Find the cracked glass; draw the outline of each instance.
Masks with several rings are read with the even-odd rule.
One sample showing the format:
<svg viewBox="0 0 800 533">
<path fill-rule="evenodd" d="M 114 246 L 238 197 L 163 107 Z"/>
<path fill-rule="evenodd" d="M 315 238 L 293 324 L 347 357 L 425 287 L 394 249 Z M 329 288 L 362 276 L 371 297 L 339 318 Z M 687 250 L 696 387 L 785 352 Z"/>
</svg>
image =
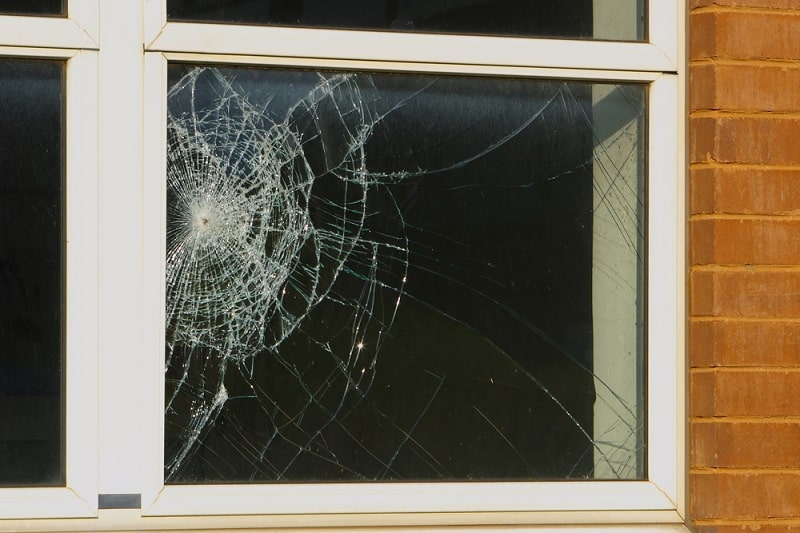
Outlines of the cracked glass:
<svg viewBox="0 0 800 533">
<path fill-rule="evenodd" d="M 370 30 L 377 30 L 535 37 L 552 37 L 586 39 L 641 40 L 645 39 L 645 0 L 565 0 L 557 1 L 502 0 L 234 0 L 167 0 L 167 13 L 169 21 L 183 21 Z"/>
<path fill-rule="evenodd" d="M 169 68 L 166 189 L 165 479 L 168 483 L 459 480 L 641 479 L 645 478 L 646 203 L 645 86 L 526 78 L 231 67 L 173 64 Z"/>
<path fill-rule="evenodd" d="M 53 485 L 63 483 L 62 461 L 63 297 L 63 195 L 62 182 L 63 116 L 63 64 L 55 61 L 1 60 L 0 65 L 0 211 L 0 361 L 0 485 Z"/>
</svg>

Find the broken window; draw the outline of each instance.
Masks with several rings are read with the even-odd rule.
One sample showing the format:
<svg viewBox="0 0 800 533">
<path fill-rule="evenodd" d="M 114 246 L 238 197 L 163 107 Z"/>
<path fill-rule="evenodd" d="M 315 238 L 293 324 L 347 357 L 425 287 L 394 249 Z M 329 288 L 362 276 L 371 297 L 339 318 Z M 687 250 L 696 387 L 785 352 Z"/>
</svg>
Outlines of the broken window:
<svg viewBox="0 0 800 533">
<path fill-rule="evenodd" d="M 0 349 L 0 485 L 52 485 L 63 483 L 62 454 L 63 341 L 62 336 L 63 283 L 62 140 L 62 98 L 63 64 L 57 61 L 3 60 L 0 64 L 0 167 Z"/>
<path fill-rule="evenodd" d="M 100 529 L 474 527 L 497 525 L 679 524 L 683 519 L 683 294 L 682 66 L 683 2 L 626 0 L 542 2 L 307 2 L 197 0 L 190 11 L 175 0 L 119 2 L 67 1 L 10 1 L 0 17 L 3 43 L 0 91 L 0 257 L 0 514 L 6 528 Z"/>
<path fill-rule="evenodd" d="M 175 64 L 169 68 L 167 185 L 165 478 L 169 483 L 301 481 L 639 479 L 645 478 L 645 259 L 644 86 L 526 78 L 215 67 Z"/>
</svg>

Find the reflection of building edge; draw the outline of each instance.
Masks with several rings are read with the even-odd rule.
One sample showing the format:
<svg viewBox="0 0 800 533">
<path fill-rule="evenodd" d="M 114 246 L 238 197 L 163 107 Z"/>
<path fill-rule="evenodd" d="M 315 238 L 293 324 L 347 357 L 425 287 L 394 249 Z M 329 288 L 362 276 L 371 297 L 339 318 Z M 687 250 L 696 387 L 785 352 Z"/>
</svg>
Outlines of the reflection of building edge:
<svg viewBox="0 0 800 533">
<path fill-rule="evenodd" d="M 595 402 L 596 475 L 602 478 L 609 477 L 612 468 L 630 468 L 639 477 L 644 477 L 644 425 L 637 421 L 645 420 L 644 370 L 646 297 L 644 273 L 646 252 L 645 234 L 645 180 L 641 179 L 644 167 L 644 152 L 640 147 L 644 141 L 644 118 L 619 103 L 639 97 L 625 87 L 598 86 L 593 89 L 593 106 L 595 130 L 594 193 L 594 230 L 592 299 L 594 308 L 594 369 L 598 388 L 615 391 Z"/>
</svg>

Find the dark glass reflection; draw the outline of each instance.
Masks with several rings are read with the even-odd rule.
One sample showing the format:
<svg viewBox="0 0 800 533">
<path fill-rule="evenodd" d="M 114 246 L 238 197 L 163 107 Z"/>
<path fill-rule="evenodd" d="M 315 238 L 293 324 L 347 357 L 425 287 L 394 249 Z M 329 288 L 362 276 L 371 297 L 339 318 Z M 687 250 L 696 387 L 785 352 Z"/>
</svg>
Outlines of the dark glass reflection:
<svg viewBox="0 0 800 533">
<path fill-rule="evenodd" d="M 597 401 L 607 402 L 616 393 L 595 389 L 592 304 L 595 182 L 592 84 L 524 79 L 240 69 L 201 69 L 177 65 L 170 67 L 167 188 L 166 478 L 170 482 L 362 480 L 577 479 L 593 477 L 597 448 L 592 424 Z M 642 87 L 609 88 L 624 93 L 617 117 L 630 116 L 635 124 L 643 116 Z M 629 283 L 635 304 L 645 263 L 634 252 Z M 609 168 L 611 185 L 633 184 L 633 213 L 640 209 L 636 175 L 626 180 Z M 638 242 L 643 221 L 627 230 L 626 242 Z M 643 421 L 635 420 L 626 439 L 635 441 Z M 640 476 L 612 465 L 612 477 Z M 636 158 L 642 147 L 634 143 L 625 149 Z"/>
<path fill-rule="evenodd" d="M 627 40 L 643 38 L 643 8 L 628 4 L 617 8 L 620 16 L 633 20 L 633 28 L 609 32 L 601 28 L 599 35 L 593 28 L 593 0 L 532 1 L 528 0 L 194 0 L 167 0 L 168 19 L 178 21 L 197 21 L 254 24 L 291 25 L 313 27 L 471 34 L 576 38 L 590 38 L 595 37 Z"/>
<path fill-rule="evenodd" d="M 25 15 L 66 15 L 66 6 L 67 0 L 0 0 L 0 14 Z"/>
<path fill-rule="evenodd" d="M 0 211 L 0 393 L 0 485 L 25 485 L 58 484 L 63 483 L 62 458 L 62 301 L 63 297 L 62 214 L 62 97 L 63 65 L 59 62 L 0 60 Z"/>
</svg>

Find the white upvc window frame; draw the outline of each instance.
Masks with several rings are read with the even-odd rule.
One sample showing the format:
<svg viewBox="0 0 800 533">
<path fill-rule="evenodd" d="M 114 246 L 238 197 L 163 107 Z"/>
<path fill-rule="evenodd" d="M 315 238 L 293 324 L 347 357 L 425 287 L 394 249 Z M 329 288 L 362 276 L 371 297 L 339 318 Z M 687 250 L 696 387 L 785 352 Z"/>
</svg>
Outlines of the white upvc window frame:
<svg viewBox="0 0 800 533">
<path fill-rule="evenodd" d="M 29 530 L 48 531 L 313 527 L 460 528 L 510 525 L 538 531 L 568 525 L 588 531 L 685 531 L 684 338 L 684 79 L 683 40 L 685 0 L 649 0 L 649 42 L 618 42 L 505 38 L 180 23 L 166 23 L 166 0 L 107 1 L 69 0 L 69 18 L 0 17 L 0 55 L 67 58 L 67 188 L 68 264 L 81 264 L 81 270 L 69 269 L 67 372 L 67 483 L 65 488 L 0 489 L 0 531 Z M 164 282 L 167 65 L 169 61 L 520 76 L 648 84 L 648 243 L 648 279 L 649 314 L 647 480 L 486 483 L 388 483 L 273 485 L 164 485 Z M 140 496 L 140 506 L 98 510 L 98 495 Z M 13 519 L 42 518 L 34 524 Z"/>
<path fill-rule="evenodd" d="M 163 367 L 164 312 L 166 120 L 166 65 L 171 61 L 207 63 L 501 75 L 648 83 L 648 160 L 649 244 L 649 280 L 659 280 L 648 287 L 649 330 L 648 377 L 648 481 L 576 482 L 327 484 L 269 485 L 163 485 L 163 416 L 149 419 L 144 431 L 149 438 L 142 496 L 142 512 L 149 517 L 235 515 L 246 524 L 263 525 L 343 526 L 489 524 L 678 524 L 684 522 L 683 340 L 683 221 L 682 142 L 679 31 L 683 2 L 650 2 L 650 42 L 608 42 L 438 35 L 182 23 L 167 23 L 164 1 L 145 0 L 145 137 L 146 289 L 144 305 L 151 315 L 148 331 L 159 331 L 145 340 L 149 368 Z M 148 385 L 163 394 L 162 373 Z M 163 395 L 149 406 L 148 413 L 163 408 Z"/>
<path fill-rule="evenodd" d="M 65 485 L 58 487 L 0 487 L 0 519 L 94 517 L 97 513 L 97 260 L 97 58 L 98 0 L 71 0 L 67 17 L 0 16 L 0 58 L 62 60 L 65 64 L 64 128 L 65 154 L 64 166 L 66 243 L 64 255 L 66 294 L 63 355 L 65 428 L 63 436 L 65 440 Z"/>
</svg>

